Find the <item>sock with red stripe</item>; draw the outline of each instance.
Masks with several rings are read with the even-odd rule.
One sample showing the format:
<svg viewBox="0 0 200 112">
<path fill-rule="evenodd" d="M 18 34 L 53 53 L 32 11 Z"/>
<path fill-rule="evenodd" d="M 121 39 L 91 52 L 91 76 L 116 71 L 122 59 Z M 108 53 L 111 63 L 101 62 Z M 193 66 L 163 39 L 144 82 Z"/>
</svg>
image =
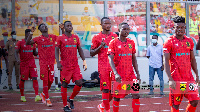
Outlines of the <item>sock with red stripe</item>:
<svg viewBox="0 0 200 112">
<path fill-rule="evenodd" d="M 140 107 L 140 103 L 139 99 L 132 99 L 132 104 L 133 112 L 139 112 Z"/>
<path fill-rule="evenodd" d="M 171 108 L 171 112 L 179 112 L 179 108 L 177 111 L 174 107 L 173 109 L 173 105 Z"/>
<path fill-rule="evenodd" d="M 102 98 L 105 109 L 105 110 L 109 110 L 110 109 L 109 98 L 109 94 L 111 93 L 102 93 Z"/>
<path fill-rule="evenodd" d="M 19 84 L 21 96 L 24 96 L 24 83 L 25 81 L 20 80 L 20 84 Z"/>
<path fill-rule="evenodd" d="M 113 112 L 119 112 L 119 102 L 121 101 L 114 101 L 113 99 Z"/>
<path fill-rule="evenodd" d="M 38 88 L 39 90 L 38 81 L 37 80 L 33 80 L 33 87 L 35 91 L 35 95 L 38 95 Z"/>
<path fill-rule="evenodd" d="M 190 104 L 189 103 L 186 109 L 186 112 L 195 112 L 196 108 L 197 107 L 194 107 Z"/>
<path fill-rule="evenodd" d="M 64 108 L 67 104 L 67 88 L 65 88 L 61 86 L 61 94 L 63 102 L 63 103 Z"/>
<path fill-rule="evenodd" d="M 71 95 L 69 99 L 74 99 L 74 97 L 78 94 L 81 89 L 81 87 L 80 87 L 76 85 L 75 85 L 73 89 L 73 93 Z"/>
<path fill-rule="evenodd" d="M 49 97 L 48 92 L 48 81 L 44 80 L 43 81 L 43 92 L 45 95 L 46 99 L 50 98 Z"/>
</svg>

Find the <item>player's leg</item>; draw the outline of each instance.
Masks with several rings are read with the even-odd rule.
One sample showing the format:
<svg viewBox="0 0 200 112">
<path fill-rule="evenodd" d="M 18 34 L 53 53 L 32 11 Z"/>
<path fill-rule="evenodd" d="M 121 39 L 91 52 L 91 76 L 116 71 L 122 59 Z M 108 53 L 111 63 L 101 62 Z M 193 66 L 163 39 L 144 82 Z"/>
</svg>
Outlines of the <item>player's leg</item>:
<svg viewBox="0 0 200 112">
<path fill-rule="evenodd" d="M 36 97 L 35 98 L 35 102 L 40 101 L 42 100 L 40 96 L 38 95 L 39 87 L 37 79 L 37 77 L 32 77 L 33 82 L 33 86 L 35 93 Z"/>
<path fill-rule="evenodd" d="M 113 104 L 113 112 L 119 112 L 119 106 L 120 98 L 118 98 L 114 97 Z"/>
<path fill-rule="evenodd" d="M 132 100 L 132 104 L 133 112 L 139 112 L 140 106 L 140 100 L 139 102 L 140 95 L 138 94 L 132 94 L 133 99 Z"/>
<path fill-rule="evenodd" d="M 169 104 L 171 107 L 171 112 L 179 112 L 179 106 L 182 100 L 183 96 L 182 94 L 174 93 L 174 90 L 170 88 L 169 99 Z M 181 86 L 179 85 L 177 84 L 177 86 Z"/>
<path fill-rule="evenodd" d="M 149 80 L 150 92 L 147 94 L 152 95 L 154 94 L 153 90 L 154 88 L 153 87 L 153 83 L 155 72 L 155 68 L 154 68 L 150 66 L 149 67 Z"/>
<path fill-rule="evenodd" d="M 42 97 L 42 102 L 46 104 L 46 97 L 48 97 L 48 66 L 46 65 L 40 65 L 40 79 L 43 80 L 43 91 L 40 95 L 41 99 Z"/>
<path fill-rule="evenodd" d="M 63 108 L 64 106 L 63 110 L 66 112 L 71 112 L 71 111 L 68 105 L 67 104 L 67 89 L 68 83 L 67 83 L 64 81 L 62 81 L 61 88 L 61 94 L 63 102 Z"/>
<path fill-rule="evenodd" d="M 24 94 L 24 86 L 25 80 L 21 79 L 20 82 L 19 86 L 21 95 L 21 102 L 26 102 L 26 100 Z"/>
<path fill-rule="evenodd" d="M 163 95 L 164 95 L 163 91 L 164 89 L 164 85 L 163 74 L 163 70 L 162 72 L 161 67 L 157 69 L 158 79 L 159 77 L 160 83 L 160 94 Z"/>
<path fill-rule="evenodd" d="M 54 64 L 52 64 L 47 67 L 49 67 L 48 76 L 48 91 L 50 89 L 52 84 L 53 84 L 54 78 Z"/>
<path fill-rule="evenodd" d="M 24 94 L 24 86 L 25 80 L 28 80 L 29 72 L 29 67 L 27 67 L 23 64 L 21 62 L 20 71 L 21 74 L 19 86 L 21 95 L 21 100 L 22 102 L 26 102 L 26 100 Z"/>
<path fill-rule="evenodd" d="M 187 107 L 186 110 L 188 112 L 195 112 L 197 105 L 198 105 L 199 97 L 198 89 L 197 88 L 196 93 L 189 94 L 185 94 L 185 96 L 189 101 L 190 102 Z"/>
</svg>

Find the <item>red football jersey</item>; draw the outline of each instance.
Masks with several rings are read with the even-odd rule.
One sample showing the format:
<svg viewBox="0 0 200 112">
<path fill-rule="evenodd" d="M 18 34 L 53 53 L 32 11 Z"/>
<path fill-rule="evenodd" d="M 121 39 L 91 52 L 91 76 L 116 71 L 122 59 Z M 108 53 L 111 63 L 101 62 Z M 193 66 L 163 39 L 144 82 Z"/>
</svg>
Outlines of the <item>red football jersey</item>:
<svg viewBox="0 0 200 112">
<path fill-rule="evenodd" d="M 26 45 L 26 43 L 25 39 L 21 39 L 23 40 L 18 41 L 15 47 L 15 49 L 18 49 L 19 50 L 20 58 L 21 63 L 26 63 L 35 62 L 33 55 L 33 50 L 37 49 L 36 48 L 35 44 L 31 45 Z"/>
<path fill-rule="evenodd" d="M 109 68 L 111 70 L 109 62 L 107 53 L 109 44 L 109 42 L 117 37 L 117 35 L 111 32 L 110 34 L 106 35 L 107 34 L 102 34 L 102 32 L 100 32 L 100 33 L 96 35 L 92 38 L 92 42 L 91 49 L 95 49 L 99 47 L 101 44 L 101 43 L 103 39 L 106 44 L 104 47 L 105 48 L 101 48 L 98 54 L 98 69 L 100 70 L 102 68 Z"/>
<path fill-rule="evenodd" d="M 172 78 L 176 81 L 190 81 L 194 80 L 191 70 L 191 64 L 190 55 L 190 51 L 193 51 L 194 45 L 193 40 L 191 38 L 184 36 L 183 40 L 181 40 L 177 39 L 174 35 L 170 37 L 169 37 L 167 41 L 164 44 L 163 49 L 164 53 L 170 53 L 170 60 L 169 65 L 170 63 L 170 69 Z"/>
<path fill-rule="evenodd" d="M 117 39 L 112 40 L 109 45 L 108 53 L 106 54 L 110 55 L 114 55 L 114 60 L 113 60 L 117 71 L 118 73 L 122 78 L 122 80 L 127 80 L 132 79 L 135 75 L 133 71 L 132 60 L 132 54 L 133 56 L 136 52 L 135 45 L 134 41 L 128 38 L 126 38 L 126 42 L 122 42 L 118 39 L 120 38 L 115 38 Z"/>
<path fill-rule="evenodd" d="M 77 51 L 77 47 L 80 46 L 80 41 L 78 36 L 73 34 L 69 37 L 64 34 L 63 34 L 57 38 L 56 42 L 56 46 L 60 48 L 61 55 L 60 53 L 61 60 L 61 64 L 65 66 L 67 68 L 77 67 L 78 65 Z"/>
<path fill-rule="evenodd" d="M 53 64 L 55 63 L 55 43 L 57 36 L 52 34 L 49 34 L 48 38 L 43 36 L 44 35 L 42 35 L 38 37 L 33 38 L 33 40 L 38 46 L 39 64 L 41 65 L 45 65 L 44 64 L 46 65 Z"/>
</svg>

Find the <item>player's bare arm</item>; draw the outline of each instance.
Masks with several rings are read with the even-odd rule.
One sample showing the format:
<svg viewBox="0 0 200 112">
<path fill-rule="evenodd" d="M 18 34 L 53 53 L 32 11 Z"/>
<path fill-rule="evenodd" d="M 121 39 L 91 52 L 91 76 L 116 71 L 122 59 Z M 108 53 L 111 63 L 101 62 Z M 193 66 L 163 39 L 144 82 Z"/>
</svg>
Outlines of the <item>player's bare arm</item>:
<svg viewBox="0 0 200 112">
<path fill-rule="evenodd" d="M 114 73 L 116 81 L 120 83 L 121 83 L 121 76 L 117 73 L 115 65 L 113 59 L 114 59 L 114 55 L 108 55 L 109 62 L 112 69 Z"/>
<path fill-rule="evenodd" d="M 167 75 L 169 79 L 169 84 L 170 88 L 175 89 L 176 88 L 176 84 L 171 75 L 169 62 L 170 58 L 170 53 L 164 53 L 165 59 L 165 70 Z"/>
<path fill-rule="evenodd" d="M 83 51 L 81 47 L 82 46 L 77 46 L 77 47 L 79 54 L 83 61 L 83 68 L 85 72 L 87 69 L 87 65 Z M 85 70 L 84 68 L 85 66 Z"/>
<path fill-rule="evenodd" d="M 190 54 L 191 66 L 196 76 L 196 83 L 199 83 L 199 79 L 197 65 L 196 60 L 194 54 L 194 52 L 192 51 L 190 51 Z"/>
<path fill-rule="evenodd" d="M 133 54 L 132 57 L 132 64 L 137 75 L 137 80 L 139 80 L 139 85 L 141 83 L 140 74 L 138 68 L 138 66 L 135 54 Z"/>
<path fill-rule="evenodd" d="M 32 45 L 36 43 L 32 40 L 31 40 L 33 35 L 33 31 L 34 32 L 36 28 L 34 26 L 33 28 L 32 26 L 31 31 L 26 41 L 26 45 Z"/>
<path fill-rule="evenodd" d="M 59 47 L 55 47 L 55 56 L 57 64 L 58 71 L 59 70 L 63 71 L 62 70 L 62 66 L 59 60 Z"/>
<path fill-rule="evenodd" d="M 59 29 L 60 27 L 63 35 L 65 32 L 64 28 L 64 24 L 63 23 L 59 23 Z"/>
<path fill-rule="evenodd" d="M 38 51 L 37 53 L 36 49 L 33 50 L 33 55 L 36 56 L 38 55 Z"/>
<path fill-rule="evenodd" d="M 98 55 L 98 53 L 102 47 L 103 47 L 107 44 L 103 41 L 105 40 L 102 40 L 101 45 L 97 48 L 95 49 L 91 49 L 90 52 L 90 56 L 92 56 L 92 57 L 96 55 L 97 53 Z"/>
<path fill-rule="evenodd" d="M 199 39 L 196 46 L 196 50 L 200 50 L 200 29 L 198 27 L 198 33 Z"/>
<path fill-rule="evenodd" d="M 19 53 L 19 49 L 16 49 L 15 54 L 15 58 L 18 64 L 20 63 L 20 60 L 18 54 Z"/>
</svg>

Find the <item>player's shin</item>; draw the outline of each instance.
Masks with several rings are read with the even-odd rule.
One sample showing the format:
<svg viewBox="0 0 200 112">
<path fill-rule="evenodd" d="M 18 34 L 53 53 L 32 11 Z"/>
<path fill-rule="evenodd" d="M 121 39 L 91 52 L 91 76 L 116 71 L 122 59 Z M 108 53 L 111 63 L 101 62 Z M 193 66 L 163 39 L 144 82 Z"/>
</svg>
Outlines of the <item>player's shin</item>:
<svg viewBox="0 0 200 112">
<path fill-rule="evenodd" d="M 48 92 L 48 81 L 44 80 L 43 81 L 43 92 L 45 95 L 46 99 L 50 98 L 49 97 Z"/>
<path fill-rule="evenodd" d="M 121 101 L 114 101 L 113 99 L 113 112 L 119 112 L 119 102 Z"/>
<path fill-rule="evenodd" d="M 20 84 L 19 84 L 21 96 L 24 96 L 24 83 L 25 81 L 20 80 Z"/>
<path fill-rule="evenodd" d="M 38 88 L 39 90 L 38 81 L 37 80 L 33 80 L 33 87 L 35 91 L 35 95 L 38 95 Z"/>
<path fill-rule="evenodd" d="M 171 112 L 179 112 L 179 108 L 178 110 L 176 109 L 172 106 L 171 108 Z"/>
<path fill-rule="evenodd" d="M 186 109 L 186 112 L 195 112 L 196 108 L 197 107 L 194 107 L 190 104 L 189 103 Z"/>
<path fill-rule="evenodd" d="M 64 108 L 67 104 L 67 88 L 65 88 L 61 86 L 61 94 L 63 102 L 63 103 Z"/>
<path fill-rule="evenodd" d="M 139 112 L 140 107 L 140 103 L 139 99 L 132 99 L 132 104 L 133 112 Z"/>
<path fill-rule="evenodd" d="M 105 109 L 105 110 L 109 110 L 110 109 L 109 98 L 109 94 L 111 93 L 102 93 L 102 98 Z"/>
<path fill-rule="evenodd" d="M 71 95 L 69 99 L 72 100 L 73 100 L 75 96 L 79 93 L 82 87 L 80 86 L 75 85 L 73 89 L 73 93 Z"/>
</svg>

